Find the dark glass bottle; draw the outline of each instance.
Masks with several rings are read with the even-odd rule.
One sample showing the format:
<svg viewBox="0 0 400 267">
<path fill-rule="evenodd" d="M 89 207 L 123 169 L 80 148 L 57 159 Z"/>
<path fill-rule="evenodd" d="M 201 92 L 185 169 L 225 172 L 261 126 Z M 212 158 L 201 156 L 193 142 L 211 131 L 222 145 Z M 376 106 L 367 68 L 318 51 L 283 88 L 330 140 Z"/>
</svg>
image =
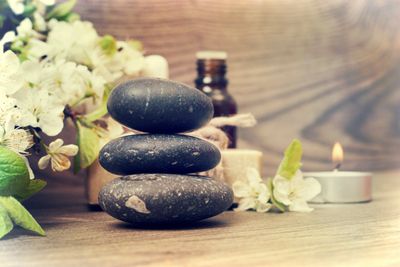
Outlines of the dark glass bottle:
<svg viewBox="0 0 400 267">
<path fill-rule="evenodd" d="M 214 117 L 225 116 L 229 116 L 237 114 L 237 105 L 233 97 L 229 94 L 227 89 L 228 81 L 225 76 L 227 69 L 226 63 L 227 53 L 220 51 L 201 51 L 196 54 L 197 60 L 197 77 L 195 80 L 195 86 L 211 98 L 214 106 Z M 229 148 L 235 148 L 237 140 L 237 129 L 233 126 L 227 126 L 222 128 L 222 129 L 228 136 L 230 140 Z"/>
</svg>

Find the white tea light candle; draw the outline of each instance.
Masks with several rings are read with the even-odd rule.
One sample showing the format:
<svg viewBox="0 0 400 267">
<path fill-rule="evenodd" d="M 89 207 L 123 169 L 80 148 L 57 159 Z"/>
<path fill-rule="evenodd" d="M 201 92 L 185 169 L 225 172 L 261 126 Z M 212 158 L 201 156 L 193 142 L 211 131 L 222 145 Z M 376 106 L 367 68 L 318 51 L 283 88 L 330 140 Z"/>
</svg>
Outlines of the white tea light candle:
<svg viewBox="0 0 400 267">
<path fill-rule="evenodd" d="M 304 173 L 304 177 L 313 177 L 321 183 L 321 193 L 311 200 L 312 203 L 347 203 L 366 202 L 372 200 L 372 177 L 371 173 L 363 172 L 331 171 L 333 172 L 312 172 Z"/>
<path fill-rule="evenodd" d="M 319 181 L 321 185 L 321 193 L 311 200 L 312 203 L 348 203 L 367 202 L 372 200 L 372 174 L 367 172 L 360 172 L 340 171 L 338 170 L 343 160 L 344 154 L 342 146 L 338 143 L 336 143 L 333 148 L 332 155 L 332 160 L 336 165 L 335 170 L 330 172 L 310 172 L 304 173 L 304 177 L 313 177 Z"/>
</svg>

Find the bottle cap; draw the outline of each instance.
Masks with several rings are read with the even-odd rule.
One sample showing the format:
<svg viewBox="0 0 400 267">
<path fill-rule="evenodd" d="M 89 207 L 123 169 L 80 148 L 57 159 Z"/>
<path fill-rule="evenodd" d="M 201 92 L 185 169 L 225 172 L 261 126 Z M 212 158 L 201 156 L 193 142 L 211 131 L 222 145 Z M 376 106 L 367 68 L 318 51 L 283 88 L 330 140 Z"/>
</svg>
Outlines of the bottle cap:
<svg viewBox="0 0 400 267">
<path fill-rule="evenodd" d="M 204 60 L 216 59 L 217 60 L 226 60 L 227 58 L 227 53 L 224 51 L 200 51 L 196 53 L 196 55 L 197 59 Z"/>
</svg>

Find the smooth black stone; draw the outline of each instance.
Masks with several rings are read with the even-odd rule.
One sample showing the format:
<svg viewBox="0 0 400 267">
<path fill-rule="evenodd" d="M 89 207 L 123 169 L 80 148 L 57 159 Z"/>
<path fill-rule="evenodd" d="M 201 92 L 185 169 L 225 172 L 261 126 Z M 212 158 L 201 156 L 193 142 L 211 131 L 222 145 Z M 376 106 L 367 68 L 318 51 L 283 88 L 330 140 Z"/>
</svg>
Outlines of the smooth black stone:
<svg viewBox="0 0 400 267">
<path fill-rule="evenodd" d="M 214 112 L 212 102 L 208 96 L 196 89 L 183 84 L 167 80 L 154 78 L 140 78 L 123 83 L 117 86 L 112 92 L 108 100 L 107 107 L 110 114 L 115 120 L 128 127 L 139 131 L 153 133 L 179 133 L 193 130 L 203 127 L 212 117 Z"/>
<path fill-rule="evenodd" d="M 193 222 L 214 216 L 226 210 L 231 206 L 233 199 L 233 193 L 231 189 L 223 183 L 204 176 L 165 174 L 136 174 L 115 179 L 103 187 L 99 195 L 99 203 L 103 210 L 112 216 L 120 220 L 139 225 L 149 225 L 160 224 Z"/>
<path fill-rule="evenodd" d="M 194 137 L 183 135 L 151 134 L 141 134 L 139 135 L 133 135 L 125 136 L 112 140 L 101 149 L 99 156 L 99 161 L 102 166 L 110 172 L 121 175 L 126 175 L 140 173 L 175 173 L 179 174 L 194 173 L 208 170 L 214 168 L 219 162 L 221 158 L 220 152 L 216 146 L 206 141 Z"/>
</svg>

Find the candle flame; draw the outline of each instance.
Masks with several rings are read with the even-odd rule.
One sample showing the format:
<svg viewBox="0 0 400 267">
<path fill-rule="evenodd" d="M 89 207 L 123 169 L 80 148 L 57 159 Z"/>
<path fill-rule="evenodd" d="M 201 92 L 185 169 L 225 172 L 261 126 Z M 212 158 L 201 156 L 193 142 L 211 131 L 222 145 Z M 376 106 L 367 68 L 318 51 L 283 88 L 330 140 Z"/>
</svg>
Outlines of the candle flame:
<svg viewBox="0 0 400 267">
<path fill-rule="evenodd" d="M 340 166 L 343 161 L 344 157 L 344 153 L 343 148 L 339 142 L 336 142 L 333 147 L 332 152 L 332 159 L 333 163 L 337 164 L 337 166 Z"/>
</svg>

